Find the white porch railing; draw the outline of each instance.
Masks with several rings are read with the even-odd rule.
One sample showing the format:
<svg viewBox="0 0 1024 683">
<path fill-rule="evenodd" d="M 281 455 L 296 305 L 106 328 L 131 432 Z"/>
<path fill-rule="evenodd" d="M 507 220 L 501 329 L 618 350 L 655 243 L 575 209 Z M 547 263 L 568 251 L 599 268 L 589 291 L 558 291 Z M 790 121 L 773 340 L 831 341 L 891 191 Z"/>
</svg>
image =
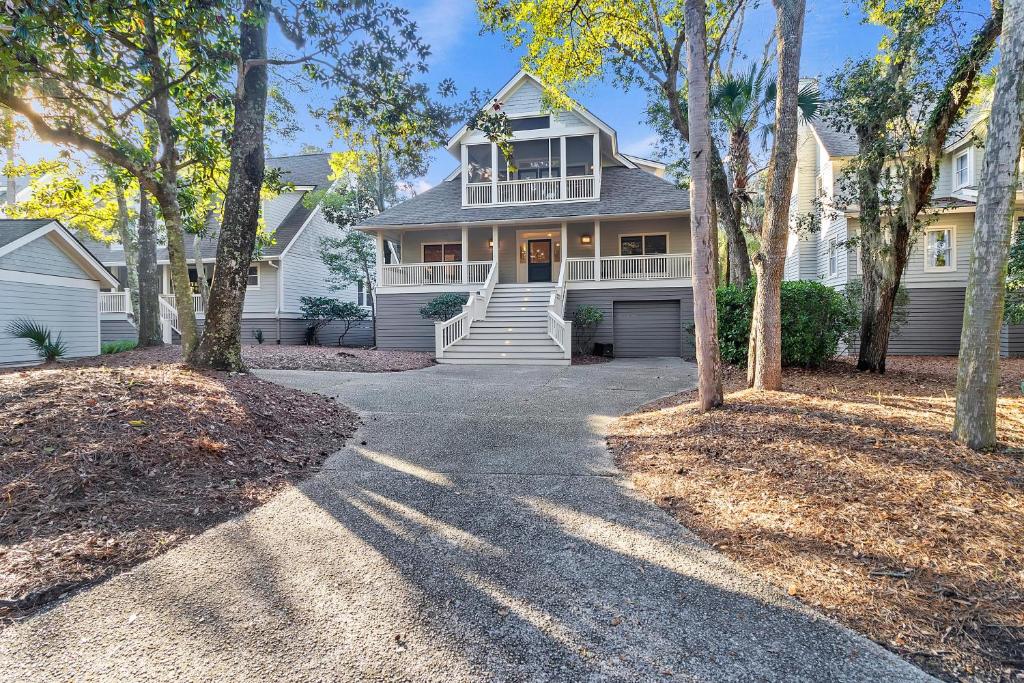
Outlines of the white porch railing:
<svg viewBox="0 0 1024 683">
<path fill-rule="evenodd" d="M 446 321 L 439 321 L 435 323 L 435 354 L 437 359 L 443 358 L 444 352 L 458 341 L 469 336 L 473 322 L 485 318 L 487 308 L 497 280 L 497 268 L 491 268 L 481 290 L 471 293 L 461 313 Z"/>
<path fill-rule="evenodd" d="M 200 294 L 194 293 L 192 294 L 193 310 L 195 314 L 203 314 L 204 312 L 202 297 Z M 171 307 L 176 307 L 176 295 L 170 294 L 161 294 L 160 298 L 166 301 Z"/>
<path fill-rule="evenodd" d="M 132 309 L 130 295 L 130 291 L 126 289 L 125 291 L 119 292 L 114 291 L 110 292 L 99 292 L 99 305 L 101 314 L 132 314 Z"/>
<path fill-rule="evenodd" d="M 466 279 L 463 278 L 463 266 L 461 262 L 427 263 L 392 265 L 384 265 L 382 269 L 380 285 L 385 287 L 392 286 L 453 285 L 466 283 L 471 284 L 483 284 L 487 279 L 491 271 L 492 261 L 484 262 L 467 262 L 466 267 Z"/>
<path fill-rule="evenodd" d="M 626 256 L 608 256 L 600 258 L 600 280 L 607 280 L 685 279 L 691 277 L 691 254 L 665 254 L 660 255 Z M 572 282 L 595 280 L 595 259 L 588 257 L 574 257 L 565 259 L 568 266 L 567 281 Z"/>
<path fill-rule="evenodd" d="M 566 300 L 566 292 L 565 287 L 567 266 L 564 260 L 560 268 L 558 281 L 555 288 L 551 294 L 547 311 L 547 333 L 563 351 L 563 358 L 571 360 L 572 354 L 572 323 L 564 320 L 564 312 Z"/>
<path fill-rule="evenodd" d="M 470 206 L 493 204 L 514 204 L 553 201 L 562 199 L 562 177 L 501 181 L 494 183 L 469 183 L 466 187 L 466 204 Z M 565 199 L 590 199 L 595 197 L 596 184 L 595 176 L 570 176 L 565 179 Z"/>
<path fill-rule="evenodd" d="M 159 298 L 159 309 L 162 333 L 162 339 L 165 344 L 170 344 L 172 341 L 172 331 L 176 331 L 180 333 L 178 313 L 173 303 L 169 303 L 162 294 Z"/>
</svg>

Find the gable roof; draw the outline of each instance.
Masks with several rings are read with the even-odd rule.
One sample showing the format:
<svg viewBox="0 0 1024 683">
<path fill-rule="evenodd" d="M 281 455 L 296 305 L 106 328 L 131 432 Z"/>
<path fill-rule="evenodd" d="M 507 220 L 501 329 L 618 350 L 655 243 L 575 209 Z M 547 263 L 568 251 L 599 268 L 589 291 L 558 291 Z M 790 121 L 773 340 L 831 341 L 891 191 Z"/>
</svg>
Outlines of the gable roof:
<svg viewBox="0 0 1024 683">
<path fill-rule="evenodd" d="M 281 169 L 281 180 L 294 185 L 296 190 L 305 193 L 328 188 L 332 183 L 330 177 L 333 173 L 329 161 L 332 153 L 310 154 L 267 158 L 266 166 Z M 265 257 L 278 257 L 284 252 L 316 210 L 305 206 L 301 198 L 288 212 L 274 231 L 275 243 L 264 248 L 262 252 Z M 99 259 L 105 263 L 124 263 L 124 251 L 102 243 L 86 240 Z M 200 255 L 204 260 L 216 258 L 218 237 L 208 236 L 200 239 Z M 194 260 L 193 240 L 186 235 L 185 246 L 186 260 Z M 166 247 L 159 247 L 157 257 L 158 261 L 165 262 L 169 260 Z M 219 226 L 215 219 L 209 227 L 215 232 Z"/>
<path fill-rule="evenodd" d="M 59 248 L 69 255 L 105 287 L 118 287 L 118 281 L 88 249 L 66 228 L 59 221 L 47 219 L 0 219 L 0 257 L 13 252 L 21 247 L 38 239 L 51 236 Z"/>
<path fill-rule="evenodd" d="M 856 156 L 859 151 L 859 144 L 855 134 L 849 131 L 842 131 L 828 123 L 821 117 L 816 117 L 808 122 L 812 130 L 830 157 L 849 157 Z"/>
<path fill-rule="evenodd" d="M 600 200 L 580 202 L 559 202 L 505 206 L 462 207 L 461 183 L 457 180 L 445 181 L 431 189 L 392 207 L 378 215 L 367 219 L 359 224 L 360 228 L 379 228 L 408 226 L 457 225 L 471 223 L 498 223 L 512 221 L 562 220 L 575 218 L 657 213 L 686 213 L 689 209 L 689 193 L 671 182 L 640 169 L 620 167 L 606 167 L 602 169 L 601 194 Z"/>
</svg>

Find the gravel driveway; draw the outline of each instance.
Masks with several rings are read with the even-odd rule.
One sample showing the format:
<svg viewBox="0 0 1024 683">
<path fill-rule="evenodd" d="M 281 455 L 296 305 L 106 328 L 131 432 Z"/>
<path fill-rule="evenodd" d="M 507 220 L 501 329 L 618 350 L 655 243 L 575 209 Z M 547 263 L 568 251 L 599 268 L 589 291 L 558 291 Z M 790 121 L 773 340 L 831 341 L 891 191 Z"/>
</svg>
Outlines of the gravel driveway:
<svg viewBox="0 0 1024 683">
<path fill-rule="evenodd" d="M 264 370 L 260 375 L 289 386 L 331 395 L 362 412 L 366 422 L 349 447 L 332 457 L 318 476 L 252 511 L 0 635 L 0 680 L 125 680 L 440 681 L 489 680 L 746 680 L 869 681 L 928 680 L 924 674 L 881 648 L 798 605 L 708 548 L 665 514 L 630 491 L 614 469 L 601 435 L 609 420 L 630 408 L 693 383 L 693 366 L 671 358 L 558 368 L 442 366 L 390 375 Z"/>
</svg>

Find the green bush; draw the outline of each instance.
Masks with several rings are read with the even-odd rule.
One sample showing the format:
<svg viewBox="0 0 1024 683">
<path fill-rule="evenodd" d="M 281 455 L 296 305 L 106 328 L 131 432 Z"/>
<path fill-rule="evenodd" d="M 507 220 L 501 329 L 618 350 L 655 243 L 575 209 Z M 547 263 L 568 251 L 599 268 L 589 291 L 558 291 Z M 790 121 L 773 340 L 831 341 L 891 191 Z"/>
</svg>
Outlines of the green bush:
<svg viewBox="0 0 1024 683">
<path fill-rule="evenodd" d="M 815 281 L 784 281 L 781 290 L 782 364 L 786 366 L 819 367 L 836 356 L 840 343 L 856 323 L 855 315 L 843 293 Z M 746 364 L 755 288 L 752 282 L 743 288 L 728 286 L 717 289 L 720 351 L 723 361 L 742 366 Z"/>
<path fill-rule="evenodd" d="M 101 354 L 113 354 L 128 351 L 134 349 L 138 346 L 138 342 L 133 340 L 115 340 L 117 341 L 106 342 L 101 345 Z"/>
<path fill-rule="evenodd" d="M 66 354 L 66 345 L 60 332 L 54 339 L 49 328 L 26 318 L 22 318 L 10 322 L 5 329 L 13 337 L 27 340 L 30 345 L 45 362 L 53 362 Z"/>
<path fill-rule="evenodd" d="M 461 313 L 463 306 L 468 302 L 468 294 L 456 293 L 445 293 L 434 298 L 419 310 L 420 315 L 424 318 L 436 321 L 447 321 Z"/>
<path fill-rule="evenodd" d="M 863 288 L 862 280 L 852 280 L 847 284 L 843 293 L 851 316 L 850 326 L 843 338 L 845 342 L 850 348 L 857 346 L 860 330 Z M 895 337 L 909 318 L 909 295 L 905 287 L 901 283 L 897 290 L 890 327 L 890 338 Z"/>
<path fill-rule="evenodd" d="M 592 349 L 592 341 L 599 325 L 604 319 L 604 314 L 600 309 L 587 305 L 576 308 L 573 317 L 573 335 L 576 341 L 576 352 L 580 354 L 590 353 Z"/>
</svg>

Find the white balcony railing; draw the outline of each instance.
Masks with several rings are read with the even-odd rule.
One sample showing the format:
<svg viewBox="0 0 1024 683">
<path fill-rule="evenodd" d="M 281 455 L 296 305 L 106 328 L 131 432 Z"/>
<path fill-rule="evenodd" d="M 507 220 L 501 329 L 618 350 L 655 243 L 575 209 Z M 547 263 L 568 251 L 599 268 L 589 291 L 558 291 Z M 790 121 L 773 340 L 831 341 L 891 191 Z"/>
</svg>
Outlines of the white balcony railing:
<svg viewBox="0 0 1024 683">
<path fill-rule="evenodd" d="M 192 293 L 193 311 L 197 314 L 203 314 L 204 310 L 201 295 L 197 293 Z M 171 307 L 176 307 L 176 296 L 172 294 L 161 294 L 160 298 L 167 302 Z"/>
<path fill-rule="evenodd" d="M 553 201 L 562 200 L 562 177 L 503 181 L 495 183 L 471 183 L 466 185 L 466 204 L 472 206 L 492 204 L 515 204 Z M 582 199 L 591 199 L 595 197 L 596 183 L 594 176 L 570 176 L 565 179 L 565 199 L 571 200 Z"/>
<path fill-rule="evenodd" d="M 120 292 L 99 292 L 99 306 L 101 314 L 128 314 L 132 313 L 132 309 L 129 291 L 127 290 Z"/>
<path fill-rule="evenodd" d="M 691 254 L 665 254 L 660 255 L 626 256 L 609 256 L 600 258 L 600 280 L 609 280 L 686 279 L 691 277 Z M 567 258 L 567 282 L 595 281 L 595 259 L 587 257 Z"/>
<path fill-rule="evenodd" d="M 466 262 L 465 279 L 462 262 L 404 264 L 398 265 L 383 265 L 380 285 L 386 287 L 397 286 L 480 284 L 485 282 L 491 270 L 492 262 Z"/>
</svg>

